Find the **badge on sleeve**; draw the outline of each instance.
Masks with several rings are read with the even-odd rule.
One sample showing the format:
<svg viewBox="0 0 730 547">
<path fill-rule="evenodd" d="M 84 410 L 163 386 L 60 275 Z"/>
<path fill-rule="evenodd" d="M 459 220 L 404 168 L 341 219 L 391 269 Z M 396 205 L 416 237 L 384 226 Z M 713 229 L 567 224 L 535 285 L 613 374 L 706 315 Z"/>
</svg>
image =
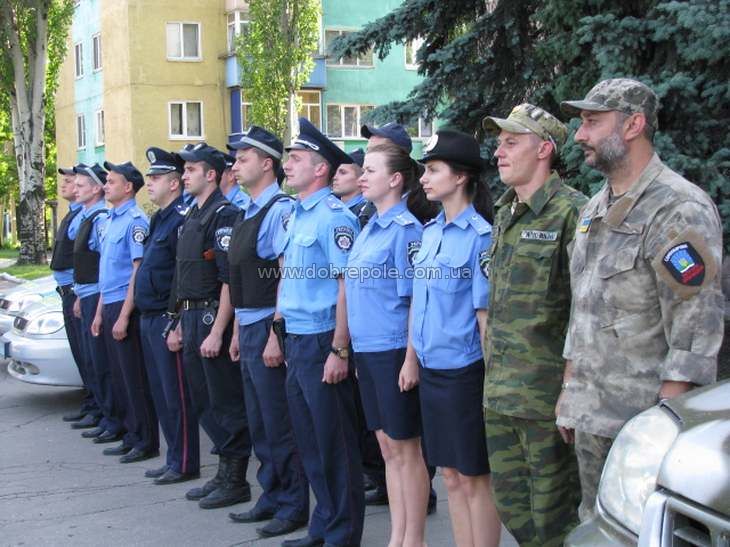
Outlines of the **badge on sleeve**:
<svg viewBox="0 0 730 547">
<path fill-rule="evenodd" d="M 351 227 L 347 226 L 337 226 L 334 231 L 334 239 L 336 246 L 340 249 L 344 251 L 349 251 L 353 245 L 354 239 L 354 231 Z"/>
<path fill-rule="evenodd" d="M 139 244 L 143 244 L 147 236 L 147 231 L 144 227 L 140 225 L 133 226 L 132 235 L 132 239 L 135 243 Z"/>
<path fill-rule="evenodd" d="M 286 231 L 291 217 L 291 212 L 283 214 L 282 213 L 281 220 L 283 229 Z"/>
<path fill-rule="evenodd" d="M 479 260 L 479 266 L 481 271 L 486 279 L 489 279 L 489 266 L 490 260 L 489 249 L 484 249 L 486 250 L 481 251 L 478 258 Z"/>
<path fill-rule="evenodd" d="M 410 265 L 413 266 L 414 260 L 416 255 L 421 247 L 421 241 L 419 240 L 409 241 L 407 247 L 407 258 Z"/>
<path fill-rule="evenodd" d="M 664 247 L 657 254 L 652 261 L 652 265 L 661 280 L 663 280 L 676 296 L 685 299 L 697 294 L 704 287 L 714 280 L 719 270 L 719 264 L 703 236 L 697 230 L 690 228 L 677 235 Z M 675 234 L 670 232 L 670 237 Z"/>
<path fill-rule="evenodd" d="M 223 227 L 216 230 L 215 235 L 215 239 L 216 245 L 221 251 L 227 252 L 229 247 L 232 231 L 232 227 Z"/>
<path fill-rule="evenodd" d="M 683 285 L 692 286 L 701 286 L 705 276 L 705 265 L 702 258 L 690 242 L 683 242 L 667 251 L 662 258 L 662 263 L 675 280 Z"/>
</svg>

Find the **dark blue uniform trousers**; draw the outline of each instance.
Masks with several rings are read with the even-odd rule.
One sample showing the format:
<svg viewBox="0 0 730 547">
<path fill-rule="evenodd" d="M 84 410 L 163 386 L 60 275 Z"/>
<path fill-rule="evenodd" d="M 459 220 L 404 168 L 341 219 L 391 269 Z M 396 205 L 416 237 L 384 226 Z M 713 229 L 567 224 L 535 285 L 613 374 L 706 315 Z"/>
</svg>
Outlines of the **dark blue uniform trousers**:
<svg viewBox="0 0 730 547">
<path fill-rule="evenodd" d="M 256 478 L 264 491 L 256 503 L 256 509 L 274 512 L 276 518 L 297 521 L 307 521 L 309 514 L 309 487 L 293 434 L 286 395 L 286 368 L 283 364 L 274 368 L 266 367 L 261 356 L 268 340 L 273 318 L 269 317 L 249 325 L 239 325 L 239 348 L 245 401 L 250 433 L 254 451 L 260 463 Z"/>
<path fill-rule="evenodd" d="M 183 367 L 194 411 L 199 418 L 201 426 L 210 438 L 219 454 L 226 457 L 241 458 L 249 458 L 251 451 L 251 445 L 246 414 L 240 368 L 237 363 L 232 362 L 228 354 L 232 332 L 232 324 L 227 327 L 223 337 L 220 354 L 215 358 L 205 358 L 200 355 L 200 346 L 210 332 L 211 325 L 207 325 L 202 321 L 205 314 L 215 315 L 215 310 L 194 309 L 182 311 L 183 355 Z"/>
<path fill-rule="evenodd" d="M 181 354 L 170 352 L 162 335 L 169 320 L 164 313 L 159 313 L 142 314 L 140 318 L 140 332 L 146 372 L 157 416 L 167 445 L 166 464 L 176 472 L 186 474 L 199 472 L 200 462 L 198 421 L 193 411 L 187 386 L 184 377 Z"/>
<path fill-rule="evenodd" d="M 103 416 L 99 424 L 103 429 L 113 434 L 117 434 L 124 429 L 123 422 L 124 417 L 120 399 L 121 393 L 119 386 L 115 384 L 110 366 L 105 342 L 103 336 L 95 337 L 91 334 L 91 328 L 96 312 L 99 297 L 98 293 L 80 299 L 81 315 L 81 338 L 83 350 L 93 370 L 97 387 L 94 393 Z"/>
<path fill-rule="evenodd" d="M 125 445 L 145 451 L 153 451 L 159 449 L 159 430 L 156 416 L 145 371 L 139 334 L 139 314 L 134 312 L 130 317 L 126 337 L 120 341 L 113 339 L 112 330 L 122 308 L 124 300 L 103 305 L 102 313 L 103 333 L 112 370 L 121 379 L 124 395 L 123 402 L 125 414 L 125 424 L 127 431 L 124 440 Z"/>
<path fill-rule="evenodd" d="M 286 335 L 287 373 L 287 394 L 294 431 L 305 469 L 317 501 L 309 526 L 309 535 L 314 538 L 323 538 L 327 544 L 342 546 L 355 546 L 360 544 L 364 517 L 364 498 L 361 457 L 358 444 L 358 433 L 352 379 L 349 377 L 337 384 L 327 384 L 322 381 L 325 362 L 332 346 L 333 331 L 309 335 Z"/>
<path fill-rule="evenodd" d="M 81 408 L 87 413 L 99 417 L 102 415 L 95 393 L 98 389 L 93 368 L 86 353 L 83 348 L 81 319 L 75 316 L 73 312 L 73 307 L 76 300 L 76 295 L 72 292 L 68 292 L 62 296 L 62 309 L 64 320 L 64 324 L 71 352 L 78 369 L 81 378 L 87 393 L 83 400 Z M 69 284 L 64 288 L 70 288 Z"/>
</svg>

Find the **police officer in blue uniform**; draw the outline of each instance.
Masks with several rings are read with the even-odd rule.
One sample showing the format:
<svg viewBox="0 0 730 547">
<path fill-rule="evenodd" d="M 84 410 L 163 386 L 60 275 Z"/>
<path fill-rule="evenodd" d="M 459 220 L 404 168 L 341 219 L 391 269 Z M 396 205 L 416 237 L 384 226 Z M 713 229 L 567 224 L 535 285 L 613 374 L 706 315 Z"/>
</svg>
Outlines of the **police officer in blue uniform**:
<svg viewBox="0 0 730 547">
<path fill-rule="evenodd" d="M 97 426 L 101 416 L 101 412 L 94 398 L 93 391 L 93 380 L 88 376 L 93 373 L 88 364 L 81 345 L 80 319 L 74 315 L 73 308 L 76 298 L 73 292 L 73 252 L 74 240 L 68 235 L 72 228 L 77 229 L 81 220 L 80 213 L 83 207 L 76 201 L 75 186 L 76 174 L 73 167 L 67 169 L 59 168 L 58 172 L 63 176 L 59 187 L 59 195 L 69 203 L 69 210 L 60 223 L 54 241 L 50 267 L 57 284 L 57 291 L 61 297 L 65 328 L 71 351 L 86 391 L 80 410 L 62 417 L 64 421 L 75 422 L 70 426 L 74 429 L 83 429 Z M 78 168 L 85 167 L 85 164 L 78 164 Z"/>
<path fill-rule="evenodd" d="M 157 416 L 168 448 L 164 465 L 157 469 L 148 470 L 144 475 L 155 480 L 155 485 L 171 484 L 193 479 L 199 476 L 200 459 L 198 422 L 192 408 L 189 392 L 184 377 L 181 352 L 172 352 L 167 348 L 165 332 L 172 325 L 168 310 L 175 263 L 178 231 L 189 208 L 182 199 L 182 175 L 184 163 L 178 155 L 152 146 L 146 153 L 150 166 L 147 174 L 147 189 L 150 199 L 160 209 L 151 217 L 149 234 L 145 241 L 143 258 L 136 275 L 134 301 L 140 313 L 140 329 L 145 367 Z"/>
<path fill-rule="evenodd" d="M 112 205 L 102 241 L 99 278 L 100 296 L 92 331 L 95 336 L 103 335 L 112 372 L 116 372 L 126 395 L 123 399 L 126 432 L 122 445 L 106 450 L 107 455 L 121 455 L 119 462 L 130 463 L 149 459 L 159 455 L 159 430 L 143 362 L 139 330 L 139 314 L 134 305 L 134 286 L 136 273 L 143 253 L 143 244 L 148 232 L 148 220 L 146 214 L 136 205 L 135 196 L 144 183 L 142 175 L 131 162 L 116 164 L 105 162 L 104 166 L 109 171 L 104 189 L 107 201 Z"/>
<path fill-rule="evenodd" d="M 250 197 L 239 185 L 232 170 L 235 161 L 235 157 L 224 152 L 221 152 L 225 160 L 225 169 L 221 178 L 220 189 L 226 200 L 240 209 L 244 209 L 251 201 Z"/>
<path fill-rule="evenodd" d="M 183 333 L 183 365 L 194 408 L 204 429 L 211 439 L 219 456 L 218 470 L 214 478 L 201 487 L 190 490 L 186 495 L 188 499 L 199 500 L 199 507 L 206 509 L 228 506 L 251 499 L 250 486 L 245 479 L 251 447 L 245 410 L 240 367 L 232 362 L 228 354 L 233 327 L 228 281 L 228 252 L 233 224 L 240 211 L 226 200 L 220 190 L 219 185 L 226 164 L 221 152 L 205 143 L 199 143 L 191 148 L 178 152 L 185 162 L 183 181 L 186 189 L 196 200 L 187 215 L 178 237 L 174 292 L 175 310 L 182 314 L 177 328 L 168 335 L 168 347 L 173 351 L 179 351 Z"/>
<path fill-rule="evenodd" d="M 288 149 L 289 156 L 284 168 L 289 186 L 299 193 L 287 230 L 278 307 L 284 321 L 286 334 L 287 394 L 296 439 L 317 504 L 310 521 L 308 535 L 300 539 L 285 541 L 284 546 L 341 545 L 360 545 L 364 514 L 364 493 L 351 372 L 348 363 L 350 341 L 344 304 L 344 280 L 342 276 L 350 249 L 359 230 L 357 219 L 331 192 L 329 182 L 339 165 L 352 160 L 304 118 L 299 118 L 300 132 Z"/>
<path fill-rule="evenodd" d="M 76 167 L 75 187 L 77 200 L 83 207 L 79 215 L 80 221 L 78 228 L 69 228 L 69 237 L 74 239 L 73 270 L 74 285 L 73 290 L 76 297 L 73 313 L 81 319 L 81 334 L 82 350 L 95 379 L 96 388 L 94 392 L 102 414 L 100 422 L 96 428 L 82 433 L 84 438 L 93 438 L 94 443 L 108 443 L 120 440 L 124 432 L 121 399 L 123 394 L 120 386 L 113 379 L 106 348 L 103 338 L 92 336 L 91 326 L 95 317 L 99 299 L 99 267 L 101 243 L 108 216 L 104 200 L 104 185 L 106 181 L 107 173 L 99 164 L 88 167 Z"/>
<path fill-rule="evenodd" d="M 271 521 L 256 531 L 264 538 L 286 534 L 307 524 L 309 513 L 309 488 L 294 439 L 286 397 L 286 371 L 282 348 L 273 327 L 277 296 L 280 248 L 294 200 L 280 189 L 276 175 L 281 164 L 283 145 L 277 137 L 260 127 L 252 126 L 246 133 L 234 136 L 228 147 L 237 154 L 233 170 L 238 181 L 246 188 L 252 199 L 234 225 L 228 257 L 230 265 L 230 291 L 236 322 L 230 349 L 231 358 L 241 363 L 246 408 L 253 447 L 260 464 L 257 477 L 263 491 L 252 510 L 229 516 L 237 522 Z M 272 275 L 261 275 L 267 269 Z"/>
<path fill-rule="evenodd" d="M 332 191 L 354 215 L 358 218 L 361 228 L 365 226 L 370 217 L 374 214 L 375 209 L 374 205 L 364 198 L 358 186 L 358 180 L 362 174 L 362 170 L 365 153 L 361 147 L 348 154 L 351 160 L 349 164 L 341 164 L 338 168 L 332 180 Z"/>
</svg>

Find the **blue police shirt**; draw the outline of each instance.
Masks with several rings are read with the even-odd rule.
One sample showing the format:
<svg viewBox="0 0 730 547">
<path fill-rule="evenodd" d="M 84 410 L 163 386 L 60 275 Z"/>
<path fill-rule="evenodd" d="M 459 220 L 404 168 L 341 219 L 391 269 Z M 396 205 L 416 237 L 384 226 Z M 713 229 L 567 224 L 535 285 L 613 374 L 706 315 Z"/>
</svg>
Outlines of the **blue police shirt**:
<svg viewBox="0 0 730 547">
<path fill-rule="evenodd" d="M 408 317 L 413 280 L 412 260 L 420 247 L 423 228 L 421 224 L 407 209 L 404 202 L 400 202 L 380 216 L 376 213 L 357 238 L 350 254 L 345 278 L 347 302 L 348 324 L 354 350 L 358 352 L 376 352 L 406 347 L 408 338 Z"/>
<path fill-rule="evenodd" d="M 56 271 L 51 272 L 58 286 L 65 286 L 73 283 L 73 268 Z M 81 222 L 81 213 L 78 213 L 71 221 L 68 227 L 66 237 L 69 239 L 75 239 L 75 234 Z M 69 203 L 69 210 L 72 212 L 76 211 L 82 207 L 82 205 L 78 203 Z M 75 227 L 74 233 L 74 237 L 70 236 L 73 227 Z"/>
<path fill-rule="evenodd" d="M 94 218 L 92 227 L 89 234 L 88 248 L 93 251 L 100 252 L 101 246 L 101 242 L 108 217 L 107 213 L 100 213 Z M 76 218 L 80 218 L 79 223 L 74 229 L 69 228 L 69 237 L 75 238 L 81 223 L 98 210 L 107 208 L 103 199 L 90 206 L 85 208 Z M 98 283 L 82 284 L 74 283 L 74 292 L 79 298 L 83 298 L 99 293 L 99 288 Z"/>
<path fill-rule="evenodd" d="M 178 237 L 178 229 L 183 223 L 189 207 L 181 196 L 164 208 L 159 210 L 153 215 L 150 225 L 150 232 L 144 244 L 144 255 L 135 278 L 135 306 L 144 312 L 156 310 L 161 311 L 167 309 L 170 295 L 175 267 L 175 262 Z"/>
<path fill-rule="evenodd" d="M 240 209 L 244 209 L 251 201 L 250 196 L 245 192 L 244 192 L 238 184 L 234 184 L 234 185 L 225 196 L 228 201 Z"/>
<path fill-rule="evenodd" d="M 110 209 L 102 241 L 100 262 L 99 289 L 105 305 L 125 299 L 130 279 L 133 269 L 133 261 L 142 257 L 144 250 L 143 245 L 148 233 L 148 220 L 146 215 L 137 205 L 134 199 L 130 199 L 117 207 Z"/>
<path fill-rule="evenodd" d="M 257 240 L 257 253 L 260 258 L 268 260 L 276 259 L 282 252 L 281 246 L 285 238 L 286 227 L 292 210 L 292 200 L 282 200 L 274 203 L 265 216 L 259 230 Z M 255 215 L 275 196 L 284 194 L 277 183 L 273 181 L 259 196 L 244 207 L 244 218 L 248 219 Z M 274 314 L 275 308 L 259 308 L 253 309 L 235 308 L 236 317 L 240 325 L 249 325 Z"/>
<path fill-rule="evenodd" d="M 358 193 L 352 198 L 346 202 L 343 202 L 346 207 L 350 209 L 355 206 L 365 201 L 365 200 L 364 196 L 360 193 Z"/>
<path fill-rule="evenodd" d="M 334 329 L 338 284 L 337 277 L 343 274 L 349 253 L 359 229 L 357 218 L 333 194 L 328 186 L 296 202 L 284 239 L 284 263 L 278 304 L 280 312 L 285 319 L 287 332 L 294 334 L 316 334 Z"/>
<path fill-rule="evenodd" d="M 491 242 L 491 225 L 470 205 L 456 218 L 447 224 L 443 211 L 424 227 L 422 245 L 414 260 L 414 273 L 411 326 L 410 330 L 412 343 L 422 366 L 435 369 L 453 369 L 467 366 L 482 358 L 482 351 L 476 314 L 476 310 L 488 309 L 489 285 L 485 269 Z"/>
</svg>

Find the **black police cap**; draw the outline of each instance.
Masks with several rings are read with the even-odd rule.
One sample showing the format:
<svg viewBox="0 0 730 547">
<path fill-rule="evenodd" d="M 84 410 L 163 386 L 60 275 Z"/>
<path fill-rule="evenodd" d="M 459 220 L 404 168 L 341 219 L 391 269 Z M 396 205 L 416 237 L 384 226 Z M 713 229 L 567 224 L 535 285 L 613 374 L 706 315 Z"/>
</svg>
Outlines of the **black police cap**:
<svg viewBox="0 0 730 547">
<path fill-rule="evenodd" d="M 221 152 L 224 158 L 225 162 L 226 169 L 230 169 L 234 164 L 236 160 L 237 159 L 233 156 L 224 152 Z"/>
<path fill-rule="evenodd" d="M 485 166 L 485 162 L 481 156 L 479 144 L 473 137 L 465 133 L 458 131 L 445 129 L 441 129 L 434 134 L 423 149 L 424 155 L 419 161 L 423 163 L 434 160 L 440 160 L 449 161 L 473 168 L 479 171 L 483 170 Z"/>
<path fill-rule="evenodd" d="M 87 176 L 91 178 L 96 183 L 103 186 L 106 182 L 107 172 L 102 166 L 97 163 L 93 164 L 95 165 L 89 166 L 82 164 L 77 165 L 73 168 L 75 173 Z"/>
<path fill-rule="evenodd" d="M 178 152 L 179 156 L 186 162 L 206 162 L 217 172 L 220 177 L 226 169 L 226 162 L 222 152 L 204 142 L 193 145 L 188 144 Z"/>
<path fill-rule="evenodd" d="M 357 148 L 348 154 L 351 159 L 351 163 L 357 164 L 360 167 L 362 167 L 364 162 L 365 152 L 362 148 Z"/>
<path fill-rule="evenodd" d="M 80 169 L 87 167 L 87 165 L 83 163 L 80 163 L 76 165 L 69 168 L 58 168 L 58 173 L 62 175 L 72 175 L 77 174 Z"/>
<path fill-rule="evenodd" d="M 299 117 L 299 134 L 286 149 L 287 151 L 292 150 L 310 150 L 319 153 L 330 165 L 333 172 L 342 164 L 352 164 L 352 159 L 345 152 L 325 136 L 306 118 Z"/>
<path fill-rule="evenodd" d="M 247 131 L 231 135 L 227 145 L 228 149 L 232 151 L 250 148 L 256 148 L 264 152 L 276 160 L 281 160 L 283 156 L 283 142 L 272 133 L 256 125 L 252 125 Z"/>
<path fill-rule="evenodd" d="M 150 166 L 146 173 L 148 175 L 166 174 L 175 171 L 181 173 L 184 171 L 184 162 L 177 153 L 167 151 L 157 147 L 151 147 L 146 150 L 146 155 L 149 162 Z"/>
<path fill-rule="evenodd" d="M 144 180 L 140 171 L 129 161 L 119 164 L 114 164 L 105 160 L 104 167 L 109 171 L 123 175 L 128 181 L 132 183 L 135 193 L 141 189 L 144 184 Z"/>
</svg>

